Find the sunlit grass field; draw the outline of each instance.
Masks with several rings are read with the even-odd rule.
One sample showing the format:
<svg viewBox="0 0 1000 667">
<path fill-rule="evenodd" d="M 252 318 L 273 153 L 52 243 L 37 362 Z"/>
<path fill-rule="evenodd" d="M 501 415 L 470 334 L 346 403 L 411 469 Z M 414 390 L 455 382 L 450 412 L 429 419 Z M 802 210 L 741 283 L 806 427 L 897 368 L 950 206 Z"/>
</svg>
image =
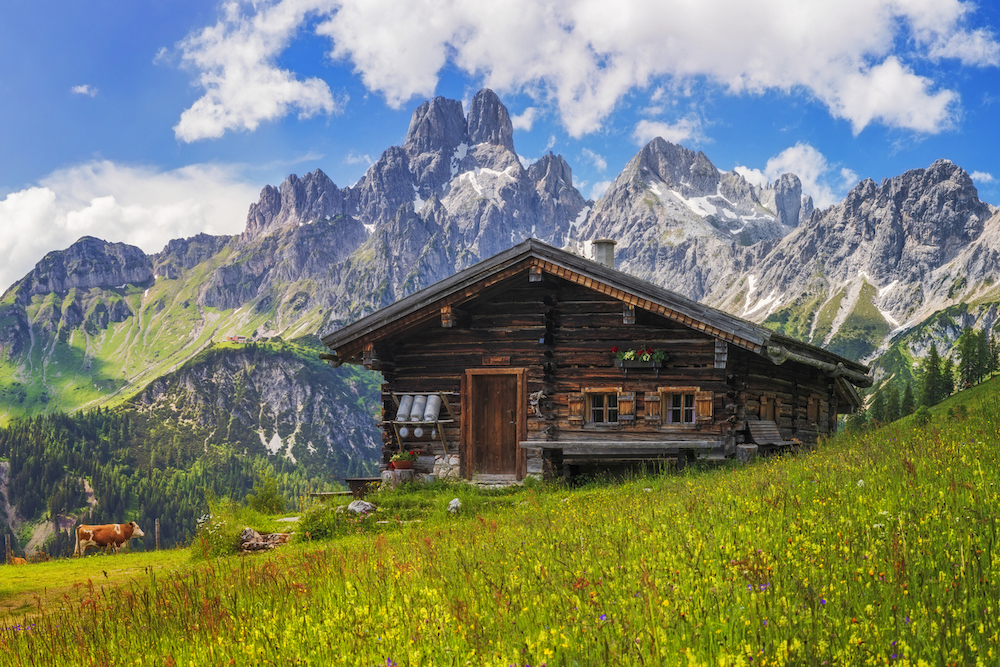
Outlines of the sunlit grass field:
<svg viewBox="0 0 1000 667">
<path fill-rule="evenodd" d="M 592 483 L 577 489 L 537 484 L 495 496 L 465 493 L 463 510 L 452 516 L 444 508 L 459 492 L 441 485 L 373 497 L 386 510 L 354 524 L 343 518 L 338 538 L 297 541 L 266 555 L 207 557 L 196 542 L 189 558 L 169 568 L 136 567 L 128 583 L 112 583 L 100 573 L 118 558 L 159 557 L 139 554 L 39 565 L 84 583 L 0 623 L 0 665 L 519 665 L 1000 665 L 997 539 L 1000 473 L 1000 398 L 992 381 L 934 408 L 931 423 L 919 428 L 910 418 L 862 435 L 839 435 L 804 455 L 758 461 L 750 465 L 639 476 L 619 483 Z"/>
</svg>

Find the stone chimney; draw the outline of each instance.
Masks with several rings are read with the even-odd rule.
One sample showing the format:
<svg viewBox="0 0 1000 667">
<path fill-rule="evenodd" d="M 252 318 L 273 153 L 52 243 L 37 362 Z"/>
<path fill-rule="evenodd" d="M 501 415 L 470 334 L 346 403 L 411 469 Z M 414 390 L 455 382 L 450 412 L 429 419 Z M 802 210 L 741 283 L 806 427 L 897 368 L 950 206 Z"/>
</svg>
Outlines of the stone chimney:
<svg viewBox="0 0 1000 667">
<path fill-rule="evenodd" d="M 615 269 L 615 249 L 616 241 L 611 239 L 600 239 L 592 241 L 594 253 L 594 260 L 599 263 L 609 268 Z"/>
</svg>

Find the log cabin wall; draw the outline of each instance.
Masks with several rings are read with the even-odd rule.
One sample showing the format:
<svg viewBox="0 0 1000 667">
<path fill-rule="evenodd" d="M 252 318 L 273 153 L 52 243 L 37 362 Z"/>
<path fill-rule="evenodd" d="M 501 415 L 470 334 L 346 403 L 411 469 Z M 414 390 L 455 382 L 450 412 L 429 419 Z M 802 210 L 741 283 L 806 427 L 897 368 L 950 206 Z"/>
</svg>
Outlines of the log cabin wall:
<svg viewBox="0 0 1000 667">
<path fill-rule="evenodd" d="M 435 325 L 382 345 L 374 352 L 386 380 L 383 389 L 384 419 L 392 419 L 396 408 L 393 393 L 446 392 L 454 424 L 444 427 L 445 440 L 411 437 L 399 443 L 391 426 L 384 430 L 384 463 L 400 446 L 421 451 L 421 471 L 448 475 L 448 468 L 469 443 L 463 442 L 461 397 L 466 369 L 524 368 L 525 376 L 526 443 L 599 443 L 613 441 L 716 441 L 733 446 L 732 432 L 736 409 L 733 387 L 727 383 L 725 364 L 729 347 L 711 336 L 640 309 L 630 309 L 617 300 L 551 276 L 535 277 L 535 282 L 526 279 L 447 313 L 448 326 Z M 598 426 L 579 416 L 580 409 L 570 405 L 589 389 L 611 388 L 632 399 L 622 403 L 622 420 Z M 699 418 L 696 424 L 668 424 L 660 399 L 664 387 L 696 388 L 711 407 L 701 408 L 710 418 Z M 667 350 L 669 358 L 660 369 L 623 369 L 615 366 L 614 345 L 624 349 L 653 347 Z M 538 475 L 541 468 L 538 451 L 528 450 L 525 472 Z M 468 476 L 463 456 L 453 474 Z"/>
<path fill-rule="evenodd" d="M 834 381 L 818 369 L 795 362 L 787 362 L 779 366 L 747 350 L 733 349 L 730 371 L 736 391 L 736 421 L 735 426 L 737 442 L 750 441 L 744 432 L 748 420 L 768 420 L 776 423 L 785 441 L 815 444 L 821 435 L 830 435 L 836 428 L 836 401 Z"/>
<path fill-rule="evenodd" d="M 547 287 L 529 282 L 526 273 L 523 281 L 454 309 L 449 309 L 441 321 L 429 327 L 383 345 L 379 355 L 385 380 L 383 387 L 384 420 L 392 419 L 395 408 L 393 393 L 429 392 L 448 392 L 450 413 L 455 422 L 444 428 L 444 442 L 426 436 L 421 439 L 409 438 L 398 444 L 394 430 L 388 426 L 384 431 L 384 464 L 399 446 L 419 450 L 422 454 L 417 470 L 424 473 L 434 472 L 440 476 L 469 476 L 465 452 L 470 443 L 463 441 L 462 393 L 468 390 L 465 386 L 466 370 L 473 369 L 502 372 L 506 369 L 525 369 L 527 392 L 537 391 L 544 383 L 549 358 L 545 356 L 546 312 L 551 323 L 551 308 L 543 302 L 548 293 Z"/>
<path fill-rule="evenodd" d="M 663 440 L 672 427 L 660 419 L 665 409 L 658 403 L 663 387 L 684 387 L 712 393 L 712 421 L 674 431 L 672 437 L 702 439 L 706 437 L 724 437 L 722 425 L 730 413 L 725 368 L 716 368 L 717 348 L 713 337 L 639 309 L 628 309 L 619 301 L 574 285 L 562 284 L 553 292 L 557 299 L 557 325 L 551 352 L 555 368 L 554 382 L 549 383 L 551 411 L 528 419 L 528 440 L 545 441 Z M 618 389 L 624 395 L 633 395 L 634 404 L 625 406 L 618 423 L 595 425 L 572 404 L 589 389 Z M 622 349 L 650 348 L 666 350 L 670 358 L 658 369 L 623 369 L 616 366 L 612 349 L 617 346 Z"/>
<path fill-rule="evenodd" d="M 408 393 L 441 393 L 449 407 L 437 432 L 445 437 L 399 440 L 399 424 L 386 423 L 384 463 L 400 446 L 421 451 L 419 471 L 469 476 L 471 467 L 482 473 L 479 443 L 518 441 L 517 474 L 537 473 L 546 456 L 553 463 L 556 455 L 603 457 L 609 463 L 626 455 L 637 461 L 676 455 L 728 456 L 735 453 L 753 419 L 775 422 L 753 426 L 762 442 L 782 442 L 786 439 L 809 443 L 834 430 L 838 413 L 861 404 L 855 388 L 871 385 L 867 367 L 799 343 L 666 290 L 531 239 L 322 338 L 332 353 L 320 355 L 332 364 L 358 363 L 383 372 L 384 419 L 395 417 L 397 397 Z M 661 348 L 671 356 L 662 367 L 625 370 L 615 365 L 614 348 Z M 488 458 L 512 465 L 505 448 L 496 457 Z M 841 375 L 834 381 L 813 365 Z M 517 412 L 516 435 L 510 431 Z"/>
</svg>

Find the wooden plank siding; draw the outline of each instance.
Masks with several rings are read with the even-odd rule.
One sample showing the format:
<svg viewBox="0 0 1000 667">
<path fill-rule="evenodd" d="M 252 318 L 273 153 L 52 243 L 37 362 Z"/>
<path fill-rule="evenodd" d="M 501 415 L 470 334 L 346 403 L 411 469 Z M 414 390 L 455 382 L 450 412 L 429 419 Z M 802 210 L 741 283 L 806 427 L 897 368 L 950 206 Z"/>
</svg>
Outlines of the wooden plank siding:
<svg viewBox="0 0 1000 667">
<path fill-rule="evenodd" d="M 739 378 L 738 385 L 736 430 L 743 431 L 747 421 L 769 418 L 776 423 L 783 440 L 806 445 L 815 443 L 820 436 L 831 434 L 835 429 L 837 412 L 836 407 L 834 381 L 818 369 L 800 364 L 788 362 L 779 367 L 759 356 L 738 350 L 731 353 L 732 365 Z M 762 414 L 769 403 L 774 416 Z M 811 410 L 810 402 L 816 403 Z"/>
<path fill-rule="evenodd" d="M 525 370 L 525 395 L 545 391 L 544 411 L 527 406 L 524 445 L 568 443 L 569 450 L 579 455 L 585 443 L 613 445 L 617 440 L 637 443 L 732 442 L 730 417 L 735 413 L 730 400 L 725 368 L 717 368 L 718 351 L 715 338 L 670 319 L 636 308 L 634 324 L 624 324 L 622 303 L 593 289 L 546 274 L 544 281 L 512 281 L 511 286 L 486 298 L 463 303 L 463 323 L 443 327 L 439 307 L 434 318 L 427 318 L 423 327 L 382 347 L 380 359 L 386 378 L 386 414 L 394 407 L 389 392 L 464 391 L 461 380 L 467 369 L 485 368 L 484 359 L 504 360 L 510 368 Z M 712 402 L 710 417 L 695 424 L 674 425 L 648 419 L 646 395 L 666 386 L 691 386 Z M 571 397 L 592 387 L 611 387 L 622 392 L 622 418 L 616 423 L 602 426 L 589 423 L 580 404 L 571 408 Z M 645 369 L 630 371 L 627 376 L 614 364 L 613 345 L 623 348 L 650 347 L 666 349 L 670 357 L 658 373 Z M 456 424 L 445 428 L 445 437 L 454 452 L 468 446 L 469 430 L 463 428 L 461 407 L 451 404 Z M 402 446 L 422 449 L 425 454 L 443 455 L 442 446 L 425 435 L 424 441 L 406 440 Z M 393 452 L 399 445 L 390 434 L 386 449 Z"/>
</svg>

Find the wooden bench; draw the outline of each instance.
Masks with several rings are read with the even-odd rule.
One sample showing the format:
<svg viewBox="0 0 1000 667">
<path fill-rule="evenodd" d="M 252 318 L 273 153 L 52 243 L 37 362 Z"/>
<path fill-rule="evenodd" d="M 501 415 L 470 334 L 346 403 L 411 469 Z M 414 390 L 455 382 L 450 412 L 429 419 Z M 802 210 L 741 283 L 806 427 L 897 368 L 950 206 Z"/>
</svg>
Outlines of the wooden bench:
<svg viewBox="0 0 1000 667">
<path fill-rule="evenodd" d="M 379 485 L 382 481 L 382 477 L 354 477 L 352 478 L 344 478 L 350 489 L 350 493 L 354 498 L 363 499 L 366 493 L 372 485 Z"/>
<path fill-rule="evenodd" d="M 520 443 L 520 448 L 540 450 L 543 477 L 554 476 L 569 476 L 569 465 L 618 463 L 627 464 L 665 460 L 672 460 L 682 467 L 696 458 L 715 459 L 723 458 L 724 443 L 718 439 L 702 440 L 672 440 L 640 440 L 612 442 L 599 440 L 555 441 L 524 441 Z"/>
<path fill-rule="evenodd" d="M 746 422 L 748 430 L 754 443 L 761 447 L 777 447 L 781 448 L 796 446 L 793 442 L 785 441 L 780 432 L 775 421 L 757 420 L 751 420 Z"/>
<path fill-rule="evenodd" d="M 352 491 L 334 491 L 332 492 L 316 492 L 307 494 L 311 497 L 318 498 L 321 502 L 331 498 L 352 496 Z"/>
</svg>

